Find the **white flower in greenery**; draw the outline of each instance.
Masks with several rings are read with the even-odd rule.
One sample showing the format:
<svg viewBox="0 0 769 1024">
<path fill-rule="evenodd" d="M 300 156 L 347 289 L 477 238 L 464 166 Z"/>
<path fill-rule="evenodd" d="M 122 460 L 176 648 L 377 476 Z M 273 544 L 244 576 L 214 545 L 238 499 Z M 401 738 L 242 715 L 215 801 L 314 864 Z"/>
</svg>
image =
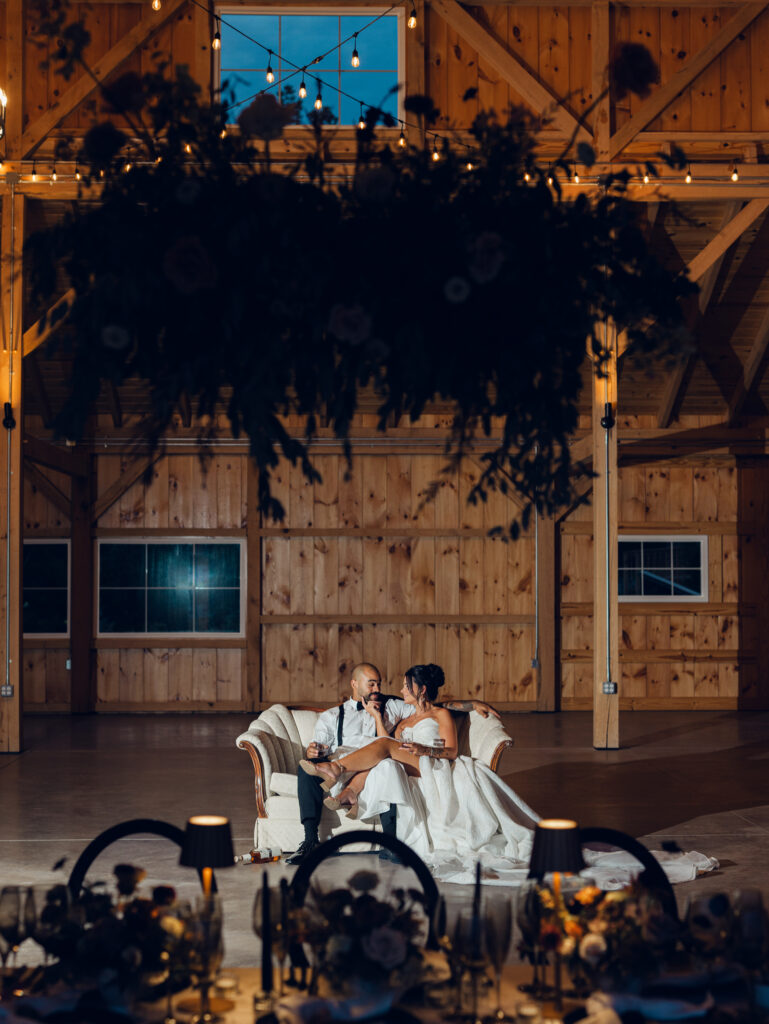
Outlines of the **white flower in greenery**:
<svg viewBox="0 0 769 1024">
<path fill-rule="evenodd" d="M 362 344 L 369 336 L 371 329 L 371 318 L 360 305 L 346 306 L 342 304 L 336 304 L 330 311 L 328 326 L 328 331 L 341 341 L 354 345 Z"/>
<path fill-rule="evenodd" d="M 446 281 L 443 291 L 446 300 L 454 304 L 457 304 L 465 301 L 470 293 L 470 286 L 465 278 L 457 276 L 453 276 Z"/>
<path fill-rule="evenodd" d="M 607 945 L 605 939 L 600 935 L 591 933 L 584 936 L 580 942 L 579 949 L 579 954 L 582 959 L 595 968 L 607 952 Z"/>
<path fill-rule="evenodd" d="M 406 939 L 402 933 L 386 925 L 373 929 L 370 933 L 364 936 L 361 944 L 364 955 L 371 961 L 380 965 L 385 970 L 390 970 L 403 963 L 407 955 L 407 944 Z"/>
<path fill-rule="evenodd" d="M 127 348 L 130 343 L 130 337 L 129 333 L 124 327 L 114 324 L 110 324 L 103 327 L 101 333 L 101 341 L 104 347 L 115 351 L 119 351 Z"/>
</svg>

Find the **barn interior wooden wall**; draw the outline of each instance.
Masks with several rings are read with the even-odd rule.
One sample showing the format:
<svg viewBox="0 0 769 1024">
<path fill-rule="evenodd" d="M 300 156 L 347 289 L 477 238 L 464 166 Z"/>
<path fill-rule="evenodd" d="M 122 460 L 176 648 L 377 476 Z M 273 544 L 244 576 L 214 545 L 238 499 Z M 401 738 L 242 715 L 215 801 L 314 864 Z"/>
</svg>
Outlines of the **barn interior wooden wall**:
<svg viewBox="0 0 769 1024">
<path fill-rule="evenodd" d="M 79 193 L 71 164 L 59 162 L 57 181 L 51 179 L 53 144 L 65 134 L 76 141 L 105 110 L 92 81 L 80 68 L 69 82 L 37 68 L 41 58 L 25 0 L 0 3 L 0 77 L 8 94 L 6 156 L 1 171 L 3 349 L 0 382 L 16 353 L 12 405 L 23 410 L 22 427 L 0 454 L 1 531 L 11 510 L 11 543 L 0 544 L 0 580 L 10 551 L 12 588 L 3 598 L 0 644 L 8 621 L 17 687 L 13 700 L 0 700 L 1 749 L 15 749 L 20 712 L 250 710 L 279 701 L 332 703 L 343 693 L 349 666 L 364 657 L 377 663 L 393 688 L 407 664 L 432 659 L 444 664 L 453 694 L 478 696 L 508 710 L 596 709 L 712 709 L 768 707 L 766 581 L 769 570 L 769 479 L 766 450 L 769 395 L 763 369 L 769 333 L 769 164 L 764 160 L 769 139 L 769 3 L 618 3 L 578 0 L 571 4 L 494 2 L 464 7 L 452 0 L 418 1 L 419 28 L 407 36 L 405 91 L 430 94 L 442 113 L 435 129 L 463 137 L 476 113 L 519 103 L 544 120 L 538 143 L 543 159 L 559 153 L 572 130 L 593 141 L 599 170 L 629 168 L 634 176 L 630 191 L 656 250 L 672 267 L 687 267 L 703 289 L 690 318 L 696 348 L 678 366 L 649 368 L 623 356 L 620 337 L 611 375 L 617 398 L 615 529 L 622 533 L 707 535 L 709 601 L 693 604 L 614 603 L 619 695 L 603 698 L 596 685 L 597 546 L 610 543 L 590 503 L 539 524 L 539 665 L 534 665 L 536 562 L 533 529 L 513 544 L 487 535 L 517 512 L 516 498 L 494 495 L 486 505 L 465 502 L 479 468 L 473 456 L 444 477 L 435 502 L 422 503 L 426 486 L 440 476 L 451 411 L 436 405 L 420 421 L 392 423 L 385 434 L 376 433 L 375 396 L 368 396 L 353 427 L 355 457 L 349 467 L 325 430 L 315 456 L 323 483 L 307 484 L 296 467 L 280 464 L 274 483 L 288 513 L 283 524 L 264 520 L 255 505 L 255 470 L 224 424 L 204 463 L 199 460 L 194 404 L 179 409 L 178 426 L 144 480 L 148 462 L 129 442 L 147 404 L 143 384 L 105 385 L 83 443 L 68 448 L 49 429 L 66 384 L 66 363 L 35 326 L 42 312 L 26 301 L 20 242 L 36 227 L 52 223 Z M 226 641 L 97 638 L 94 619 L 94 542 L 131 533 L 158 537 L 244 536 L 247 543 L 247 628 L 245 637 Z M 186 0 L 164 0 L 160 13 L 135 0 L 93 0 L 73 8 L 92 34 L 87 57 L 105 81 L 126 70 L 148 70 L 157 52 L 187 66 L 206 90 L 213 84 L 209 13 Z M 70 641 L 21 639 L 18 608 L 21 537 L 73 538 L 73 632 Z M 660 67 L 660 81 L 647 98 L 605 92 L 609 59 L 623 41 L 646 44 Z M 642 183 L 638 163 L 671 143 L 687 151 L 693 180 L 663 166 L 660 182 Z M 589 366 L 574 456 L 590 461 L 597 438 Z M 329 130 L 329 151 L 343 172 L 354 146 L 353 129 Z M 295 128 L 282 148 L 286 159 L 302 150 L 305 129 Z M 586 168 L 581 184 L 565 183 L 566 198 L 597 185 Z M 9 490 L 5 484 L 9 458 L 18 471 Z"/>
</svg>

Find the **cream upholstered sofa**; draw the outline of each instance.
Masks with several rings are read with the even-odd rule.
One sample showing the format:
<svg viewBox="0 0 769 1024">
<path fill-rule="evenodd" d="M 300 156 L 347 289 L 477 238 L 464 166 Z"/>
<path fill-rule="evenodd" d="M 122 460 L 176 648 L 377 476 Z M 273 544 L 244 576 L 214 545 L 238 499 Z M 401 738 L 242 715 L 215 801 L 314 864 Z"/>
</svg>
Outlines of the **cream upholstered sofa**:
<svg viewBox="0 0 769 1024">
<path fill-rule="evenodd" d="M 300 821 L 297 791 L 297 774 L 298 764 L 312 738 L 320 708 L 297 707 L 291 708 L 276 703 L 264 711 L 236 739 L 236 745 L 249 753 L 253 765 L 257 817 L 254 832 L 255 848 L 295 850 L 301 843 L 305 835 Z M 513 745 L 513 741 L 498 719 L 471 713 L 456 715 L 460 754 L 473 756 L 496 771 L 505 750 Z M 348 819 L 346 814 L 324 808 L 319 830 L 321 840 L 351 829 L 370 828 L 370 824 Z"/>
</svg>

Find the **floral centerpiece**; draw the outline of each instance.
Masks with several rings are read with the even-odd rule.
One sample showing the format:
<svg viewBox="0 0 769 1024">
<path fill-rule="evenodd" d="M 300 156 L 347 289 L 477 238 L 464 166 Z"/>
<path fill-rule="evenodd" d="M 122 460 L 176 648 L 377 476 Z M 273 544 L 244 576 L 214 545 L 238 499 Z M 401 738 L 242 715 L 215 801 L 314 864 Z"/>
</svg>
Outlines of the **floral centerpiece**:
<svg viewBox="0 0 769 1024">
<path fill-rule="evenodd" d="M 419 890 L 396 888 L 391 891 L 391 899 L 380 899 L 373 893 L 380 883 L 376 873 L 360 869 L 349 879 L 347 887 L 324 892 L 312 887 L 312 900 L 292 913 L 293 929 L 296 939 L 307 943 L 314 950 L 314 979 L 323 978 L 337 994 L 354 995 L 386 991 L 396 996 L 420 983 L 423 973 L 423 955 L 417 940 L 424 930 L 424 896 Z"/>
</svg>

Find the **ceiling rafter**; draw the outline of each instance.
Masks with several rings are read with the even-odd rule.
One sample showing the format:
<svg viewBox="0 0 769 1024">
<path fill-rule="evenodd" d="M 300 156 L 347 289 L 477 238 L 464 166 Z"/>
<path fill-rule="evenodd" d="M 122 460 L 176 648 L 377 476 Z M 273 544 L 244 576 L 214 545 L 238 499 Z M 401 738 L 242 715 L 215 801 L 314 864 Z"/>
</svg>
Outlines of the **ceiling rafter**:
<svg viewBox="0 0 769 1024">
<path fill-rule="evenodd" d="M 71 517 L 71 500 L 33 463 L 25 459 L 23 469 L 24 477 L 39 491 L 62 513 L 69 518 Z"/>
<path fill-rule="evenodd" d="M 769 343 L 769 309 L 767 309 L 755 336 L 747 359 L 744 365 L 742 375 L 739 377 L 729 401 L 728 421 L 731 425 L 740 415 L 746 401 L 759 382 L 760 376 Z"/>
<path fill-rule="evenodd" d="M 37 348 L 44 344 L 54 331 L 58 329 L 67 318 L 76 297 L 75 289 L 70 288 L 34 323 L 24 332 L 22 342 L 22 352 L 24 357 L 31 355 Z"/>
</svg>

